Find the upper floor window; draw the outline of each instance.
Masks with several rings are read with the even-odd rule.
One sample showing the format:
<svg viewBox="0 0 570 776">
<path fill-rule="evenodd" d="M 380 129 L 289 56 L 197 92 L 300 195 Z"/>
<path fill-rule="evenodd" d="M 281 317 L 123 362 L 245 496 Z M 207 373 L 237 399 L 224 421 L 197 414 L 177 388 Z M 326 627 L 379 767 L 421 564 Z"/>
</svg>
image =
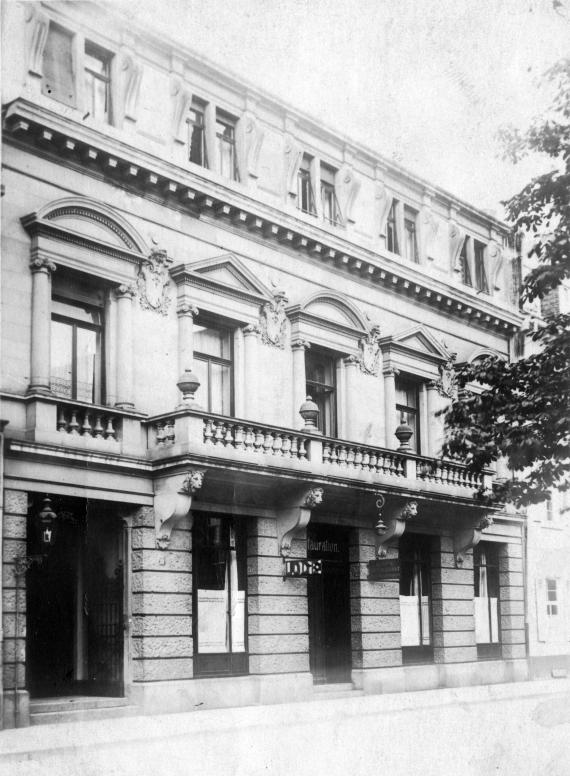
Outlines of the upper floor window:
<svg viewBox="0 0 570 776">
<path fill-rule="evenodd" d="M 479 657 L 491 657 L 496 655 L 499 649 L 499 562 L 497 548 L 491 543 L 482 542 L 474 548 L 474 602 L 475 628 L 477 647 Z"/>
<path fill-rule="evenodd" d="M 405 423 L 412 428 L 413 435 L 410 441 L 413 451 L 420 452 L 420 443 L 419 432 L 420 428 L 419 419 L 419 387 L 418 383 L 408 379 L 398 377 L 395 384 L 396 394 L 396 401 L 397 425 Z"/>
<path fill-rule="evenodd" d="M 189 161 L 204 167 L 208 167 L 205 131 L 205 104 L 193 98 L 189 114 L 188 125 L 188 153 Z"/>
<path fill-rule="evenodd" d="M 398 233 L 397 213 L 398 201 L 394 199 L 390 208 L 387 220 L 386 244 L 387 250 L 397 254 L 400 253 Z"/>
<path fill-rule="evenodd" d="M 102 309 L 93 306 L 81 304 L 68 300 L 53 298 L 52 303 L 51 344 L 51 368 L 50 387 L 54 394 L 73 400 L 99 404 L 102 403 L 102 368 L 103 334 Z"/>
<path fill-rule="evenodd" d="M 301 161 L 298 172 L 297 185 L 297 207 L 304 212 L 316 215 L 316 207 L 311 176 L 311 164 L 312 160 L 310 156 L 304 154 Z"/>
<path fill-rule="evenodd" d="M 216 111 L 216 138 L 218 158 L 219 171 L 221 175 L 231 180 L 239 180 L 236 149 L 236 120 L 224 112 Z"/>
<path fill-rule="evenodd" d="M 54 99 L 72 106 L 76 105 L 76 91 L 73 72 L 73 35 L 57 25 L 50 23 L 43 54 L 43 71 L 42 92 Z"/>
<path fill-rule="evenodd" d="M 331 167 L 321 162 L 320 172 L 321 184 L 321 200 L 323 219 L 334 225 L 343 225 L 342 217 L 336 196 L 335 185 L 335 170 Z"/>
<path fill-rule="evenodd" d="M 307 350 L 305 363 L 306 375 L 306 394 L 310 395 L 319 408 L 319 418 L 318 427 L 325 435 L 334 437 L 337 433 L 336 402 L 336 361 L 331 355 L 317 349 Z"/>
<path fill-rule="evenodd" d="M 557 579 L 547 579 L 546 580 L 546 589 L 547 599 L 546 604 L 547 616 L 552 617 L 558 615 L 558 596 Z"/>
<path fill-rule="evenodd" d="M 107 52 L 86 40 L 84 59 L 85 91 L 85 103 L 84 107 L 93 117 L 102 121 L 109 122 L 111 109 L 110 78 L 110 69 L 111 55 Z"/>
<path fill-rule="evenodd" d="M 460 263 L 461 281 L 464 284 L 468 286 L 472 286 L 471 272 L 469 264 L 468 253 L 468 244 L 469 238 L 465 238 L 462 246 L 459 259 Z"/>
<path fill-rule="evenodd" d="M 475 286 L 478 291 L 489 294 L 489 286 L 486 271 L 484 258 L 485 256 L 485 245 L 476 240 L 474 242 L 474 259 L 475 281 Z"/>
<path fill-rule="evenodd" d="M 198 399 L 207 411 L 230 416 L 233 412 L 233 392 L 232 343 L 231 330 L 209 321 L 198 318 L 194 328 L 194 370 L 200 381 L 200 387 L 198 391 Z"/>
<path fill-rule="evenodd" d="M 404 209 L 404 255 L 407 260 L 415 263 L 419 263 L 419 258 L 417 234 L 417 230 L 418 212 L 405 204 Z"/>
</svg>

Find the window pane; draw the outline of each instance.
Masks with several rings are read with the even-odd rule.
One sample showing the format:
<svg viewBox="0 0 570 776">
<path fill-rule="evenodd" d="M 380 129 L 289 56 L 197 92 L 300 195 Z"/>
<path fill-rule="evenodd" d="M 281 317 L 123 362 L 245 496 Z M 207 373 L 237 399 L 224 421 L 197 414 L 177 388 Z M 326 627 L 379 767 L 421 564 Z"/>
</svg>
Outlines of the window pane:
<svg viewBox="0 0 570 776">
<path fill-rule="evenodd" d="M 484 262 L 484 254 L 485 246 L 478 242 L 474 242 L 475 273 L 476 289 L 488 294 L 489 289 Z"/>
<path fill-rule="evenodd" d="M 225 329 L 221 329 L 205 325 L 194 325 L 194 352 L 210 355 L 221 358 L 230 359 L 230 335 L 229 331 Z"/>
<path fill-rule="evenodd" d="M 77 329 L 76 380 L 76 399 L 79 401 L 92 402 L 96 401 L 95 390 L 96 383 L 98 348 L 98 337 L 95 331 L 84 329 L 78 326 Z"/>
<path fill-rule="evenodd" d="M 108 83 L 85 71 L 85 81 L 86 109 L 95 119 L 108 120 Z"/>
<path fill-rule="evenodd" d="M 57 395 L 72 399 L 72 344 L 73 330 L 72 326 L 66 323 L 52 320 L 51 325 L 51 388 Z"/>
<path fill-rule="evenodd" d="M 391 206 L 387 222 L 387 249 L 394 253 L 399 253 L 399 245 L 396 216 L 398 203 L 395 199 Z"/>
<path fill-rule="evenodd" d="M 210 411 L 209 396 L 209 387 L 208 364 L 207 360 L 195 356 L 192 368 L 192 370 L 196 375 L 200 383 L 196 396 L 198 402 L 205 410 Z"/>
<path fill-rule="evenodd" d="M 211 382 L 210 389 L 211 402 L 210 411 L 216 413 L 228 415 L 231 410 L 230 406 L 231 402 L 231 372 L 230 367 L 213 362 L 210 362 L 210 369 Z"/>
</svg>

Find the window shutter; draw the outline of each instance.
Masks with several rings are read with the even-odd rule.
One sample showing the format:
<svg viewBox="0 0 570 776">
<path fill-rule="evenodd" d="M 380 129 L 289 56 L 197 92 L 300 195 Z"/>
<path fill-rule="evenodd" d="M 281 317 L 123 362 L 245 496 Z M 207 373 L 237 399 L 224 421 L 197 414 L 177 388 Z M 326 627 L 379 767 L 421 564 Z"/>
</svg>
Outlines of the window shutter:
<svg viewBox="0 0 570 776">
<path fill-rule="evenodd" d="M 537 579 L 535 584 L 536 598 L 537 626 L 537 637 L 538 641 L 545 642 L 547 641 L 547 633 L 548 627 L 546 609 L 546 584 L 544 579 Z"/>
<path fill-rule="evenodd" d="M 70 33 L 50 23 L 49 33 L 44 51 L 42 93 L 71 106 L 75 106 L 75 91 L 73 67 L 73 38 Z"/>
</svg>

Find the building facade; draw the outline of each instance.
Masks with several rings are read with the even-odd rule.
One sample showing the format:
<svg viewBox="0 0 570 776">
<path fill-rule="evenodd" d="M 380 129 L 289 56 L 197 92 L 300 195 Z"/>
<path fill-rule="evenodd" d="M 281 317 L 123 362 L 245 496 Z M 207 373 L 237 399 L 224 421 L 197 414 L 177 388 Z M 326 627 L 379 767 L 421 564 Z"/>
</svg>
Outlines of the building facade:
<svg viewBox="0 0 570 776">
<path fill-rule="evenodd" d="M 5 3 L 2 391 L 3 461 L 2 691 L 5 727 L 52 719 L 70 698 L 93 698 L 102 707 L 153 712 L 309 698 L 329 686 L 372 693 L 511 680 L 527 677 L 521 516 L 485 510 L 471 498 L 477 482 L 460 463 L 439 458 L 443 432 L 440 412 L 454 394 L 454 365 L 494 352 L 508 358 L 522 317 L 514 303 L 506 225 L 401 168 L 174 45 L 92 3 Z"/>
</svg>

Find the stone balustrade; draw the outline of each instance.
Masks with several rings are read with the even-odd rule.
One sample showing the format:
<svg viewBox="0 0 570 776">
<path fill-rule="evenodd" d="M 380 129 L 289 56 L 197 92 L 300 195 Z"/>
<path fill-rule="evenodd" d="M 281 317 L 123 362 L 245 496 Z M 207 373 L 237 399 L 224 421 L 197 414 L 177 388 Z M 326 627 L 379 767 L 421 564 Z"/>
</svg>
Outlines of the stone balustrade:
<svg viewBox="0 0 570 776">
<path fill-rule="evenodd" d="M 423 481 L 463 487 L 474 490 L 482 484 L 484 475 L 475 475 L 468 471 L 464 465 L 458 462 L 446 460 L 423 458 L 416 459 L 417 478 Z"/>
<path fill-rule="evenodd" d="M 105 409 L 73 404 L 73 403 L 57 403 L 57 431 L 63 435 L 80 436 L 103 440 L 118 442 L 120 438 L 122 429 L 122 419 L 120 415 Z"/>
<path fill-rule="evenodd" d="M 323 462 L 331 467 L 349 468 L 356 470 L 369 471 L 375 473 L 398 477 L 404 477 L 406 456 L 400 453 L 380 448 L 356 445 L 342 441 L 327 439 L 323 439 Z"/>
</svg>

